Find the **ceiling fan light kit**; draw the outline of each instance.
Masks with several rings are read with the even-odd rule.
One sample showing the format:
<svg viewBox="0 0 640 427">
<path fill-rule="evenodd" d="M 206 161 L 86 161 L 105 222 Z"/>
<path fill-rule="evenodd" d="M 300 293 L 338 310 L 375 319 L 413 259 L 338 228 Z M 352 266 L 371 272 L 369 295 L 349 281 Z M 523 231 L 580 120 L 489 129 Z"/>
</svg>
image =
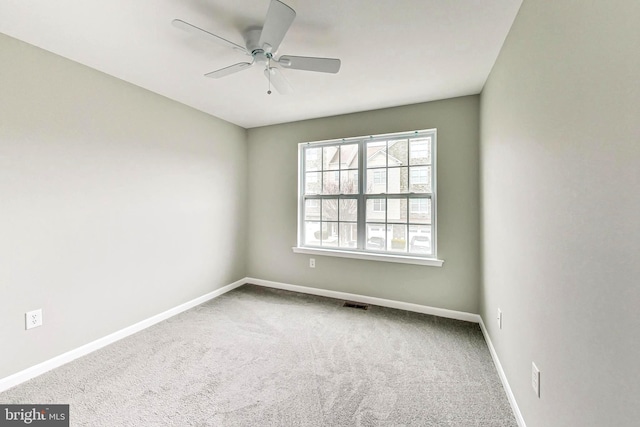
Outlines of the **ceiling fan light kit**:
<svg viewBox="0 0 640 427">
<path fill-rule="evenodd" d="M 338 73 L 341 65 L 340 59 L 283 55 L 276 58 L 277 51 L 296 15 L 294 10 L 279 0 L 271 0 L 263 27 L 249 27 L 244 31 L 245 47 L 223 38 L 177 18 L 172 21 L 174 26 L 245 54 L 252 58 L 250 62 L 241 62 L 205 74 L 205 76 L 217 79 L 230 75 L 251 67 L 257 64 L 264 67 L 264 74 L 269 82 L 269 89 L 266 93 L 271 94 L 270 86 L 272 85 L 280 94 L 287 94 L 292 92 L 292 88 L 280 70 L 284 68 L 327 73 Z"/>
</svg>

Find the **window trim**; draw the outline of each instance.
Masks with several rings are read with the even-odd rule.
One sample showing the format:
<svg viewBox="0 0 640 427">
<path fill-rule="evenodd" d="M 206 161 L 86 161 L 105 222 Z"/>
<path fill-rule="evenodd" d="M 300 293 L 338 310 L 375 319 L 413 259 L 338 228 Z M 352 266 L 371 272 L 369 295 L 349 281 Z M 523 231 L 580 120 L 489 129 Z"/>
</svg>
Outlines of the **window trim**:
<svg viewBox="0 0 640 427">
<path fill-rule="evenodd" d="M 423 130 L 354 137 L 341 139 L 304 142 L 298 144 L 298 179 L 297 246 L 292 248 L 293 252 L 297 253 L 381 261 L 442 267 L 443 260 L 438 259 L 437 226 L 437 129 L 425 129 Z M 431 238 L 433 250 L 432 254 L 425 256 L 408 253 L 366 251 L 362 249 L 351 249 L 340 247 L 320 247 L 304 245 L 304 219 L 305 163 L 304 148 L 310 145 L 318 148 L 352 143 L 359 144 L 359 153 L 357 174 L 359 179 L 359 192 L 355 194 L 321 194 L 314 196 L 320 199 L 324 196 L 337 199 L 348 198 L 357 199 L 359 208 L 357 213 L 358 235 L 358 248 L 366 248 L 366 213 L 365 200 L 374 196 L 384 198 L 393 197 L 397 193 L 365 194 L 367 175 L 365 167 L 366 142 L 375 139 L 411 138 L 418 134 L 428 134 L 432 135 L 431 146 L 431 191 L 422 196 L 431 200 Z M 422 193 L 406 192 L 407 196 L 415 196 Z M 406 197 L 409 205 L 412 197 Z M 410 225 L 408 216 L 405 224 Z M 338 149 L 339 157 L 342 150 Z"/>
<path fill-rule="evenodd" d="M 332 249 L 328 249 L 294 246 L 291 250 L 295 253 L 311 255 L 327 256 L 343 258 L 357 259 L 398 263 L 440 267 L 444 264 L 444 260 L 434 258 L 420 257 L 390 253 L 361 252 L 357 251 L 346 251 L 338 248 Z"/>
</svg>

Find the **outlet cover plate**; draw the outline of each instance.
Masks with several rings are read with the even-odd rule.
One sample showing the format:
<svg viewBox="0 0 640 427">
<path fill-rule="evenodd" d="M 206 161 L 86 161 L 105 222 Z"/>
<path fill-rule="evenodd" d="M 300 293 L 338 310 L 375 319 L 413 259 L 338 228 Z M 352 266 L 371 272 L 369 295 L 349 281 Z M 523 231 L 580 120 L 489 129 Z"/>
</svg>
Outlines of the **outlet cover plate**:
<svg viewBox="0 0 640 427">
<path fill-rule="evenodd" d="M 532 387 L 538 398 L 540 397 L 540 371 L 536 365 L 532 361 Z"/>
<path fill-rule="evenodd" d="M 42 313 L 42 309 L 38 309 L 25 313 L 25 325 L 27 330 L 37 327 L 42 326 L 43 322 Z"/>
</svg>

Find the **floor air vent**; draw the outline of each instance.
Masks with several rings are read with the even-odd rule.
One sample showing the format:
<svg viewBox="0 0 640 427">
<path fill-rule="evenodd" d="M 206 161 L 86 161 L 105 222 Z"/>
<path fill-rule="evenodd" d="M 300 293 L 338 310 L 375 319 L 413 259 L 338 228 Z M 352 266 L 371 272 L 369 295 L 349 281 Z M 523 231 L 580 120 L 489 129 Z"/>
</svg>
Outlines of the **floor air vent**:
<svg viewBox="0 0 640 427">
<path fill-rule="evenodd" d="M 369 304 L 365 304 L 356 302 L 345 301 L 343 305 L 343 307 L 346 307 L 359 309 L 364 310 L 368 310 L 370 306 Z"/>
</svg>

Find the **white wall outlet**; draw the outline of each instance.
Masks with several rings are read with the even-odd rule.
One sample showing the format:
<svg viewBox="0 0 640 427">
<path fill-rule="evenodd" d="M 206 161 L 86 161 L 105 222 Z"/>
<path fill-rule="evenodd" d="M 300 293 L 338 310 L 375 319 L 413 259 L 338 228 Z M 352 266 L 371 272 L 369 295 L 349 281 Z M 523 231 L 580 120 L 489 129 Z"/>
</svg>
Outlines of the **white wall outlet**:
<svg viewBox="0 0 640 427">
<path fill-rule="evenodd" d="M 43 324 L 42 309 L 32 311 L 25 313 L 25 325 L 27 330 L 30 329 L 41 326 Z"/>
<path fill-rule="evenodd" d="M 540 371 L 535 364 L 535 363 L 532 362 L 532 386 L 538 398 L 540 397 Z"/>
<path fill-rule="evenodd" d="M 309 267 L 311 268 L 315 268 L 316 264 L 315 265 L 315 260 L 314 258 L 310 258 L 309 261 Z"/>
<path fill-rule="evenodd" d="M 499 329 L 502 329 L 503 321 L 502 312 L 500 308 L 498 308 L 497 320 Z"/>
</svg>

